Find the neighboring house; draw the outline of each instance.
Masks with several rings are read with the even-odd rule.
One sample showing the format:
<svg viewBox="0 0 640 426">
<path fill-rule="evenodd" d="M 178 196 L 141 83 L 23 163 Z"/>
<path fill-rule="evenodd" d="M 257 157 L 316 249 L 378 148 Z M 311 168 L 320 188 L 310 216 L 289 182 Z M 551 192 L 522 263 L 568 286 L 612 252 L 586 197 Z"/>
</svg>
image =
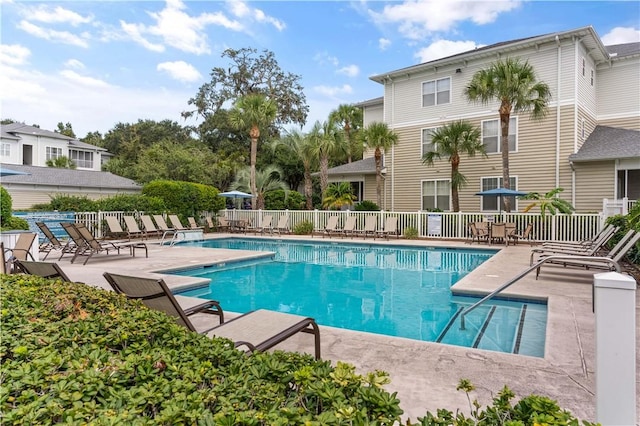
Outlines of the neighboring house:
<svg viewBox="0 0 640 426">
<path fill-rule="evenodd" d="M 423 165 L 421 159 L 430 142 L 430 132 L 442 125 L 460 119 L 468 120 L 480 128 L 489 158 L 462 156 L 460 170 L 466 177 L 469 184 L 460 190 L 460 207 L 462 211 L 497 212 L 497 198 L 474 196 L 476 192 L 502 186 L 502 168 L 499 140 L 498 101 L 488 106 L 469 103 L 462 92 L 475 72 L 486 67 L 499 58 L 516 57 L 533 65 L 538 79 L 550 85 L 552 96 L 547 115 L 543 121 L 532 121 L 527 113 L 512 114 L 510 133 L 510 168 L 511 188 L 523 191 L 545 193 L 557 187 L 565 188 L 561 196 L 571 202 L 578 212 L 602 211 L 602 200 L 619 198 L 640 199 L 640 42 L 605 47 L 592 27 L 584 28 L 503 42 L 444 58 L 370 77 L 383 86 L 384 96 L 361 103 L 365 126 L 375 121 L 385 121 L 398 136 L 398 143 L 385 157 L 384 210 L 411 211 L 435 208 L 450 210 L 450 163 L 445 159 L 436 161 L 433 166 Z M 362 182 L 365 199 L 375 200 L 375 170 L 369 157 L 361 161 L 330 169 L 330 179 Z M 512 211 L 523 210 L 527 201 L 517 201 Z"/>
<path fill-rule="evenodd" d="M 14 210 L 30 208 L 34 204 L 50 202 L 52 196 L 58 194 L 85 196 L 91 199 L 97 199 L 121 193 L 141 193 L 141 187 L 131 180 L 101 170 L 101 163 L 112 156 L 104 149 L 58 133 L 19 123 L 1 125 L 0 140 L 0 167 L 29 174 L 2 177 L 0 182 L 12 197 Z M 76 169 L 46 167 L 46 161 L 62 156 L 70 158 L 76 165 Z"/>
<path fill-rule="evenodd" d="M 48 160 L 54 160 L 60 157 L 67 157 L 75 163 L 78 170 L 89 170 L 100 171 L 104 156 L 108 158 L 112 156 L 103 148 L 88 144 L 62 134 L 19 123 L 12 123 L 1 126 L 0 139 L 0 162 L 8 164 L 29 165 L 45 167 Z"/>
<path fill-rule="evenodd" d="M 0 168 L 5 168 L 20 172 L 29 173 L 25 175 L 4 176 L 0 178 L 2 186 L 8 191 L 12 198 L 13 209 L 17 210 L 30 208 L 33 204 L 47 203 L 51 201 L 51 196 L 61 194 L 75 196 L 85 196 L 91 199 L 103 198 L 123 193 L 134 194 L 139 194 L 142 188 L 133 181 L 129 179 L 115 175 L 109 172 L 47 167 L 30 166 L 1 163 Z"/>
</svg>

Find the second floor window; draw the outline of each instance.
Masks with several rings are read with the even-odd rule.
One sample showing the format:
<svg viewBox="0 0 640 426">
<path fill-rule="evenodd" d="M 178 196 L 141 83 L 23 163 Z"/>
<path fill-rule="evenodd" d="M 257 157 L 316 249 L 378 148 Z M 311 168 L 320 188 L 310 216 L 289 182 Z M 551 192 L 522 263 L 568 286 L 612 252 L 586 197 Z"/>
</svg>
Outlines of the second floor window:
<svg viewBox="0 0 640 426">
<path fill-rule="evenodd" d="M 54 160 L 60 157 L 62 157 L 62 148 L 55 147 L 51 147 L 47 146 L 46 149 L 46 159 L 47 161 L 52 160 Z"/>
<path fill-rule="evenodd" d="M 437 127 L 435 128 L 422 129 L 422 142 L 421 147 L 422 145 L 421 156 L 422 156 L 426 153 L 434 150 L 434 147 L 432 141 L 432 133 L 438 129 Z"/>
<path fill-rule="evenodd" d="M 500 123 L 500 119 L 482 121 L 482 142 L 488 154 L 501 152 L 500 147 L 500 136 L 501 132 Z M 516 146 L 517 124 L 516 117 L 511 117 L 509 125 L 509 151 L 512 152 L 516 151 Z"/>
<path fill-rule="evenodd" d="M 447 77 L 442 79 L 427 81 L 422 84 L 422 107 L 451 103 L 450 102 L 451 79 Z"/>
<path fill-rule="evenodd" d="M 9 157 L 11 154 L 11 145 L 7 143 L 4 143 L 0 144 L 0 156 L 7 157 Z"/>
<path fill-rule="evenodd" d="M 93 169 L 93 152 L 82 151 L 78 150 L 70 150 L 70 159 L 75 163 L 77 167 L 82 168 L 88 168 Z"/>
<path fill-rule="evenodd" d="M 482 196 L 482 211 L 499 211 L 500 207 L 498 204 L 500 200 L 500 197 L 492 196 Z M 485 191 L 502 187 L 503 177 L 483 177 L 481 180 L 482 191 Z M 509 180 L 511 189 L 517 189 L 517 181 L 516 177 L 510 176 Z M 510 200 L 510 204 L 513 210 L 516 211 L 516 197 L 508 197 Z"/>
</svg>

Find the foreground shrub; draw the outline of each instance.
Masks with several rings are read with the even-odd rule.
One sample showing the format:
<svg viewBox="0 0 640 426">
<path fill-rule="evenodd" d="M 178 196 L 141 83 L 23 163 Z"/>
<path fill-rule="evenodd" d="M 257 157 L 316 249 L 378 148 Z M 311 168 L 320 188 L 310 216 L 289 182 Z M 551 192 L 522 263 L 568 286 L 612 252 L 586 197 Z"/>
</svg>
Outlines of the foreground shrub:
<svg viewBox="0 0 640 426">
<path fill-rule="evenodd" d="M 2 301 L 0 333 L 1 378 L 0 403 L 3 424 L 27 425 L 60 423 L 77 424 L 220 424 L 224 425 L 353 424 L 394 424 L 402 413 L 397 398 L 381 388 L 389 380 L 382 371 L 358 376 L 351 365 L 340 363 L 333 367 L 327 361 L 315 361 L 311 355 L 277 352 L 246 356 L 225 339 L 212 339 L 190 332 L 162 313 L 146 309 L 143 305 L 110 292 L 84 285 L 20 275 L 0 275 L 0 290 Z"/>
<path fill-rule="evenodd" d="M 12 215 L 12 198 L 8 192 L 4 187 L 0 187 L 0 230 L 4 231 L 9 230 L 28 230 L 29 226 L 27 221 L 21 218 Z"/>
<path fill-rule="evenodd" d="M 301 221 L 295 225 L 293 229 L 293 233 L 296 235 L 311 235 L 313 232 L 314 227 L 312 222 L 308 221 Z"/>
</svg>

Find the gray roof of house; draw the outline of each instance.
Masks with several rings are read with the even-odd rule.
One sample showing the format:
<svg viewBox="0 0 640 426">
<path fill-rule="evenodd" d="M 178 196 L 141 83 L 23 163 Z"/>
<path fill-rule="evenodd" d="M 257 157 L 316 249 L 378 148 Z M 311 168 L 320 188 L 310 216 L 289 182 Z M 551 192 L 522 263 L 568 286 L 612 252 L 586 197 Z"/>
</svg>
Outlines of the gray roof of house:
<svg viewBox="0 0 640 426">
<path fill-rule="evenodd" d="M 606 50 L 611 54 L 615 54 L 617 57 L 621 57 L 635 55 L 640 54 L 640 42 L 633 42 L 629 43 L 605 46 Z"/>
<path fill-rule="evenodd" d="M 610 160 L 626 158 L 640 158 L 640 131 L 604 126 L 597 126 L 584 143 L 577 153 L 570 155 L 569 160 L 575 162 Z"/>
<path fill-rule="evenodd" d="M 4 176 L 0 178 L 3 183 L 12 183 L 32 185 L 69 186 L 92 188 L 125 189 L 140 189 L 141 187 L 132 180 L 107 172 L 58 168 L 10 164 L 0 164 L 0 167 L 22 172 L 29 173 L 28 175 L 22 175 Z"/>
<path fill-rule="evenodd" d="M 27 125 L 23 123 L 12 123 L 1 126 L 1 138 L 20 140 L 20 134 L 26 134 L 51 138 L 65 140 L 71 145 L 75 147 L 97 151 L 106 151 L 106 149 L 90 144 L 88 144 L 79 140 L 60 133 L 43 129 L 33 126 Z"/>
<path fill-rule="evenodd" d="M 375 165 L 375 157 L 370 157 L 364 159 L 345 164 L 332 168 L 328 170 L 328 175 L 337 175 L 360 174 L 375 174 L 376 170 Z"/>
</svg>

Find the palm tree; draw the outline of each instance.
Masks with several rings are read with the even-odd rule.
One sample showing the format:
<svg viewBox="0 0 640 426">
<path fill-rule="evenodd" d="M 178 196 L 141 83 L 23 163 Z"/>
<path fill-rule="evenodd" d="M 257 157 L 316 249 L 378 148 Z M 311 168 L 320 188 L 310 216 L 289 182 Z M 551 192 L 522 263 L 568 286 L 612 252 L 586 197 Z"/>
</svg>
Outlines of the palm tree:
<svg viewBox="0 0 640 426">
<path fill-rule="evenodd" d="M 347 151 L 347 162 L 351 163 L 354 157 L 360 157 L 362 154 L 362 145 L 359 138 L 357 136 L 358 131 L 362 128 L 363 120 L 363 115 L 362 108 L 349 104 L 340 104 L 337 109 L 331 111 L 329 117 L 342 127 L 348 144 Z"/>
<path fill-rule="evenodd" d="M 374 149 L 374 154 L 376 170 L 376 186 L 377 204 L 382 207 L 382 157 L 393 145 L 397 144 L 398 136 L 393 131 L 389 129 L 387 123 L 375 122 L 369 125 L 360 133 L 360 137 L 365 147 L 370 149 Z"/>
<path fill-rule="evenodd" d="M 562 188 L 556 188 L 544 194 L 541 194 L 537 192 L 532 192 L 520 198 L 533 201 L 522 211 L 526 213 L 536 206 L 539 206 L 543 220 L 547 211 L 552 215 L 554 215 L 558 212 L 565 214 L 570 214 L 576 209 L 567 201 L 558 197 L 558 194 L 565 190 Z"/>
<path fill-rule="evenodd" d="M 49 167 L 55 168 L 59 168 L 76 169 L 76 165 L 74 161 L 69 158 L 65 156 L 61 156 L 54 159 L 50 159 L 46 161 L 46 165 Z"/>
<path fill-rule="evenodd" d="M 285 196 L 288 195 L 289 189 L 287 185 L 281 178 L 285 175 L 280 168 L 271 164 L 264 169 L 256 171 L 255 178 L 256 189 L 254 193 L 255 209 L 264 209 L 265 205 L 265 194 L 268 192 L 281 189 L 285 191 Z M 234 181 L 230 188 L 241 191 L 247 191 L 250 180 L 250 168 L 244 168 L 239 170 Z"/>
<path fill-rule="evenodd" d="M 261 130 L 269 127 L 277 117 L 277 108 L 276 103 L 265 96 L 261 94 L 251 94 L 238 99 L 229 114 L 229 123 L 235 129 L 248 132 L 251 141 L 250 150 L 250 192 L 255 195 L 256 193 L 256 172 L 257 150 L 258 141 L 261 134 Z M 256 209 L 257 197 L 252 198 L 252 208 Z"/>
<path fill-rule="evenodd" d="M 306 201 L 306 209 L 310 211 L 313 207 L 313 202 L 312 198 L 313 192 L 312 169 L 317 166 L 317 157 L 314 152 L 311 139 L 306 135 L 296 130 L 291 130 L 286 134 L 284 138 L 274 141 L 272 148 L 275 149 L 282 144 L 289 149 L 293 155 L 294 155 L 302 162 L 304 170 L 304 193 Z"/>
<path fill-rule="evenodd" d="M 495 100 L 500 102 L 499 112 L 501 129 L 500 148 L 502 156 L 503 182 L 503 187 L 510 188 L 509 159 L 509 149 L 508 138 L 510 117 L 511 113 L 530 112 L 530 117 L 536 120 L 544 118 L 547 112 L 547 107 L 551 97 L 550 87 L 545 82 L 537 82 L 534 68 L 526 60 L 523 64 L 518 58 L 508 58 L 491 63 L 488 68 L 477 71 L 473 76 L 469 84 L 463 91 L 468 100 L 486 105 Z M 503 197 L 504 211 L 511 212 L 511 207 L 509 197 Z"/>
<path fill-rule="evenodd" d="M 311 144 L 313 153 L 319 157 L 320 173 L 321 198 L 325 198 L 325 194 L 328 184 L 328 177 L 329 159 L 333 156 L 338 155 L 345 152 L 345 143 L 342 131 L 338 128 L 333 120 L 330 119 L 322 123 L 316 121 L 308 136 Z"/>
<path fill-rule="evenodd" d="M 357 197 L 353 194 L 353 190 L 351 186 L 348 182 L 331 183 L 327 188 L 325 197 L 323 198 L 322 203 L 324 208 L 333 209 L 340 209 L 344 206 L 351 206 Z"/>
<path fill-rule="evenodd" d="M 486 157 L 485 149 L 480 137 L 480 130 L 467 121 L 459 120 L 443 126 L 432 132 L 431 139 L 433 150 L 424 153 L 422 158 L 423 164 L 429 165 L 433 165 L 435 159 L 440 159 L 446 156 L 451 164 L 451 193 L 453 212 L 459 212 L 459 189 L 466 185 L 467 181 L 464 175 L 459 171 L 460 159 L 460 154 L 466 152 L 470 157 L 474 157 L 478 153 L 482 154 Z"/>
</svg>

